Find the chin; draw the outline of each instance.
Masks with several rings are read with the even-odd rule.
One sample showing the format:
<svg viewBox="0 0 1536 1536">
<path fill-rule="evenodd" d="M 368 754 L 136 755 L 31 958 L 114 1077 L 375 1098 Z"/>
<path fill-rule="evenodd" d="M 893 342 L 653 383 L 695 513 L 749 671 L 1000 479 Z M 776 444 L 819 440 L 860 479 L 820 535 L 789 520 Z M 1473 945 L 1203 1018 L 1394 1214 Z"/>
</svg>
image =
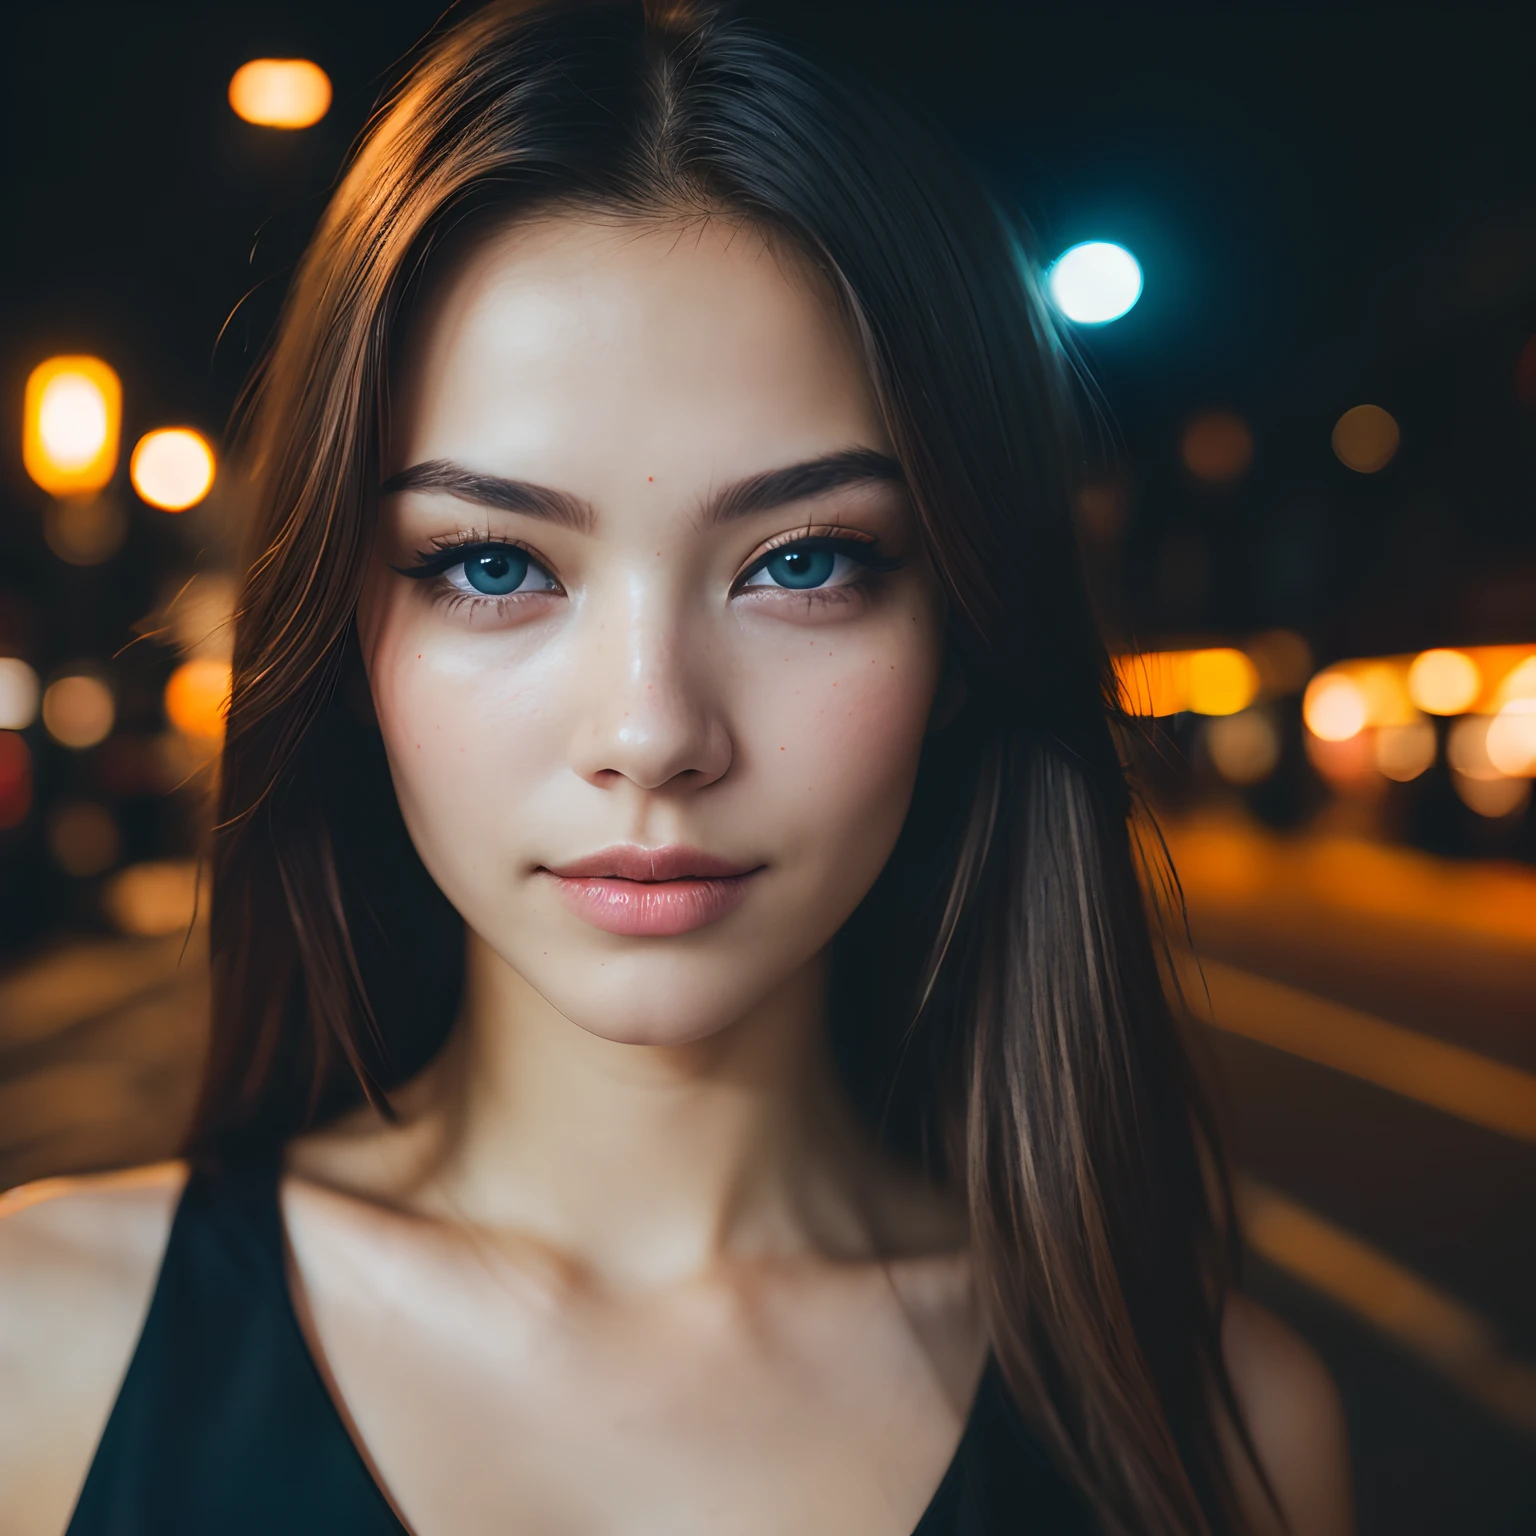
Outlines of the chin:
<svg viewBox="0 0 1536 1536">
<path fill-rule="evenodd" d="M 548 953 L 521 954 L 522 945 L 497 946 L 498 952 L 517 974 L 563 1017 L 590 1034 L 620 1044 L 678 1047 L 694 1043 L 731 1028 L 805 962 L 785 955 L 777 965 L 754 944 L 755 953 L 743 954 L 738 945 L 722 945 L 701 934 L 682 939 L 542 946 Z"/>
</svg>

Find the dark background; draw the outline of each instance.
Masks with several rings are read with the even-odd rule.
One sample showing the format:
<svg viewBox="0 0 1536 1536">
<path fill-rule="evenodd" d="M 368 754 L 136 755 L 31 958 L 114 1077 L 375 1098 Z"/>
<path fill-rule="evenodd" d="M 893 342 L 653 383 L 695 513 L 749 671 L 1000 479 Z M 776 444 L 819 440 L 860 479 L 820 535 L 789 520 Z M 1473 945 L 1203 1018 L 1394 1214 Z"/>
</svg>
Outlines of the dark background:
<svg viewBox="0 0 1536 1536">
<path fill-rule="evenodd" d="M 1536 7 L 1006 7 L 831 4 L 783 12 L 935 113 L 1029 218 L 1045 258 L 1086 237 L 1122 241 L 1143 263 L 1145 295 L 1122 321 L 1081 333 L 1103 419 L 1101 474 L 1120 510 L 1093 550 L 1099 597 L 1112 640 L 1122 644 L 1230 643 L 1274 625 L 1299 632 L 1320 664 L 1340 657 L 1536 639 Z M 230 500 L 174 519 L 131 500 L 128 545 L 106 565 L 72 568 L 51 555 L 40 532 L 46 498 L 22 473 L 18 428 L 26 373 L 45 356 L 78 350 L 108 358 L 124 380 L 123 455 L 149 427 L 189 423 L 218 443 L 278 311 L 287 277 L 355 135 L 441 7 L 432 3 L 49 4 L 10 7 L 0 37 L 5 117 L 0 292 L 0 651 L 24 655 L 41 674 L 76 657 L 110 659 L 125 738 L 163 731 L 160 694 L 178 653 L 146 630 L 169 582 L 229 563 Z M 1536 1353 L 1536 1159 L 1533 1148 L 1233 1035 L 1221 1049 L 1242 1166 L 1489 1315 L 1516 1364 Z M 1400 839 L 1436 849 L 1441 863 L 1403 852 L 1424 911 L 1390 930 L 1340 919 L 1317 881 L 1292 909 L 1266 885 L 1244 908 L 1185 861 L 1201 952 L 1536 1071 L 1536 946 L 1436 925 L 1486 874 L 1490 912 L 1532 901 L 1533 812 L 1486 828 L 1454 805 L 1442 817 L 1402 817 Z M 1524 1429 L 1328 1292 L 1258 1257 L 1253 1285 L 1323 1351 L 1346 1393 L 1367 1533 L 1536 1531 L 1535 1418 Z M 34 727 L 37 812 L 0 839 L 0 963 L 70 965 L 105 928 L 93 886 L 55 868 L 44 831 L 50 803 L 101 791 L 97 756 L 64 752 Z M 0 1110 L 57 1101 L 61 1123 L 85 1122 L 88 1095 L 54 1074 L 162 1028 L 153 1010 L 130 1028 L 79 1014 L 50 1058 L 0 1037 Z M 241 123 L 225 99 L 231 73 L 255 56 L 314 58 L 336 87 L 331 113 L 314 128 L 288 134 Z M 1257 443 L 1251 472 L 1224 490 L 1197 483 L 1180 464 L 1179 436 L 1193 413 L 1216 406 L 1245 417 Z M 200 800 L 146 789 L 117 799 L 125 863 L 195 851 Z M 1243 843 L 1301 882 L 1323 791 L 1296 755 L 1291 791 L 1247 806 L 1294 843 Z M 1402 426 L 1401 450 L 1382 473 L 1357 476 L 1334 458 L 1328 436 L 1341 412 L 1364 401 L 1386 407 Z M 156 1139 L 88 1155 L 29 1131 L 0 1137 L 8 1178 L 148 1154 Z M 1180 814 L 1206 794 L 1173 771 L 1159 785 Z M 176 1096 L 152 1073 L 134 1091 L 161 1108 Z M 1452 803 L 1432 773 L 1411 794 Z"/>
</svg>

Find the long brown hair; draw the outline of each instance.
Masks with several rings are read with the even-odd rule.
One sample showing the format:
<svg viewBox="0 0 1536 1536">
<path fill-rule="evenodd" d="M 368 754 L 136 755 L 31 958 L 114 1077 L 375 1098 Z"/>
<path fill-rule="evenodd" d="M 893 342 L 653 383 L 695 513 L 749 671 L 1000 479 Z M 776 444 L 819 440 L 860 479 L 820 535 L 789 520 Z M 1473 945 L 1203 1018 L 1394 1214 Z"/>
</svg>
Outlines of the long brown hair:
<svg viewBox="0 0 1536 1536">
<path fill-rule="evenodd" d="M 886 871 L 835 944 L 834 1041 L 848 1089 L 889 1146 L 967 1192 L 982 1302 L 1007 1384 L 1108 1532 L 1179 1536 L 1240 1528 L 1219 1423 L 1237 1417 L 1219 1343 L 1233 1254 L 1230 1197 L 1208 1120 L 1161 982 L 1129 830 L 1132 805 L 1114 734 L 1115 690 L 1080 577 L 1069 508 L 1076 454 L 1064 353 L 1038 294 L 1024 232 L 922 118 L 773 29 L 718 8 L 597 4 L 493 4 L 435 40 L 370 127 L 303 260 L 255 397 L 249 448 L 259 494 L 252 561 L 240 605 L 213 867 L 214 1036 L 191 1152 L 205 1157 L 270 1146 L 366 1097 L 387 1114 L 389 1091 L 429 1059 L 452 1025 L 462 973 L 462 926 L 410 848 L 367 709 L 354 628 L 388 423 L 390 350 L 444 240 L 470 220 L 514 218 L 556 203 L 645 216 L 681 211 L 747 219 L 793 242 L 828 274 L 853 320 L 952 615 L 949 643 L 965 682 L 965 705 L 926 753 L 906 829 Z"/>
</svg>

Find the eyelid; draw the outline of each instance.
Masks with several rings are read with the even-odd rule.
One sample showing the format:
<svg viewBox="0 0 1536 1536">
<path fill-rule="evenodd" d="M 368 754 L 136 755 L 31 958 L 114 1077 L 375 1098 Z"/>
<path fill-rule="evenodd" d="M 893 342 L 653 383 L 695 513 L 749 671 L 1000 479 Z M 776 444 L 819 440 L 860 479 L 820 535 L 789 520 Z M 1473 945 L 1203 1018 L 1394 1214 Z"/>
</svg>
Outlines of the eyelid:
<svg viewBox="0 0 1536 1536">
<path fill-rule="evenodd" d="M 389 567 L 396 573 L 414 580 L 423 580 L 439 576 L 479 554 L 488 554 L 507 549 L 516 549 L 558 583 L 559 579 L 546 559 L 522 541 L 512 538 L 494 538 L 475 534 L 451 536 L 433 540 L 434 548 L 431 552 L 418 550 L 414 552 L 416 561 L 414 565 Z"/>
<path fill-rule="evenodd" d="M 808 525 L 802 528 L 786 531 L 764 542 L 744 563 L 733 584 L 737 585 L 756 572 L 770 556 L 790 547 L 830 548 L 878 571 L 894 570 L 903 563 L 900 559 L 881 554 L 877 537 L 862 530 L 839 525 Z"/>
</svg>

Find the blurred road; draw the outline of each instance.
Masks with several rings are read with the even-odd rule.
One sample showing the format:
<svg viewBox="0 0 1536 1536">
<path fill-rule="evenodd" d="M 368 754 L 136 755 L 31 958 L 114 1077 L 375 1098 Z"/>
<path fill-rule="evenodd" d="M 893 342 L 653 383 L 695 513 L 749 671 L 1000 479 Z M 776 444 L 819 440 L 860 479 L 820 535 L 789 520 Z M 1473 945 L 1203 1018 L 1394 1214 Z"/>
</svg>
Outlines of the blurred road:
<svg viewBox="0 0 1536 1536">
<path fill-rule="evenodd" d="M 1367 1536 L 1527 1536 L 1536 1530 L 1536 870 L 1510 865 L 1451 865 L 1412 852 L 1341 840 L 1281 839 L 1217 820 L 1165 828 L 1186 897 L 1199 970 L 1186 965 L 1181 978 L 1191 1011 L 1205 1022 L 1227 1104 L 1232 1148 L 1246 1178 L 1250 1289 L 1308 1337 L 1327 1359 L 1345 1396 L 1355 1456 L 1362 1531 Z"/>
<path fill-rule="evenodd" d="M 1247 1285 L 1319 1347 L 1339 1382 L 1350 1417 L 1363 1536 L 1527 1536 L 1536 1531 L 1536 870 L 1514 865 L 1454 865 L 1400 849 L 1319 837 L 1282 840 L 1236 823 L 1207 819 L 1164 828 L 1187 901 L 1196 958 L 1181 961 L 1181 983 L 1226 1097 L 1251 1253 Z M 206 965 L 200 935 L 192 940 L 92 941 L 44 954 L 0 981 L 0 1188 L 31 1178 L 170 1155 L 188 1112 L 206 1016 Z"/>
</svg>

